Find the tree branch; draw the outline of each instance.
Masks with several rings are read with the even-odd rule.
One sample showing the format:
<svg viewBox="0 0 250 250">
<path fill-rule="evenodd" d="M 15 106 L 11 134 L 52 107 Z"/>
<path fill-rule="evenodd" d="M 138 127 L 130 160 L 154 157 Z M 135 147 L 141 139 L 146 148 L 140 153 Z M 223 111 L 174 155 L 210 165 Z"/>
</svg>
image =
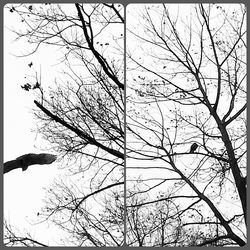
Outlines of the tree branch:
<svg viewBox="0 0 250 250">
<path fill-rule="evenodd" d="M 35 100 L 34 101 L 34 102 L 39 109 L 40 109 L 47 115 L 55 121 L 59 123 L 63 126 L 67 128 L 75 133 L 80 137 L 90 144 L 94 145 L 115 156 L 119 158 L 124 159 L 124 154 L 120 152 L 117 150 L 109 148 L 95 140 L 94 138 L 90 136 L 85 132 L 69 124 L 65 121 L 57 116 L 53 114 L 47 109 Z"/>
</svg>

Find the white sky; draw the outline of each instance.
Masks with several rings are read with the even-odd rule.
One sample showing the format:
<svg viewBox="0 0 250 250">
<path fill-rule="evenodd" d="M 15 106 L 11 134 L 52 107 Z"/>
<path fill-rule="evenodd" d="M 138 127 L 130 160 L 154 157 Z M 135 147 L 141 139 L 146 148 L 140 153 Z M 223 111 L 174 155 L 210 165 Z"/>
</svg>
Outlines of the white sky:
<svg viewBox="0 0 250 250">
<path fill-rule="evenodd" d="M 142 116 L 148 112 L 144 110 L 148 109 L 149 114 L 153 116 L 159 123 L 161 122 L 160 113 L 155 104 L 148 105 L 149 99 L 142 98 L 140 99 L 137 94 L 133 94 L 133 90 L 129 89 L 138 87 L 134 83 L 133 79 L 138 79 L 138 75 L 147 77 L 152 79 L 156 78 L 153 74 L 145 73 L 141 69 L 139 69 L 132 63 L 126 66 L 132 70 L 127 72 L 127 97 L 131 94 L 132 103 L 127 103 L 127 112 L 134 109 Z M 127 170 L 128 180 L 127 186 L 131 187 L 133 183 L 129 181 L 135 179 L 140 176 L 142 180 L 145 179 L 162 178 L 173 177 L 170 171 L 163 169 L 166 164 L 159 160 L 139 161 L 141 160 L 127 160 Z M 127 47 L 127 51 L 131 53 L 134 58 L 145 66 L 158 73 L 161 74 L 162 67 L 157 60 L 153 61 L 154 57 L 147 57 L 147 53 L 150 54 L 155 54 L 159 57 L 164 57 L 163 52 L 156 47 L 152 46 L 148 43 L 136 38 L 136 37 L 128 31 L 126 35 Z M 145 21 L 141 16 L 142 10 L 152 5 L 150 5 L 137 4 L 139 5 L 129 5 L 127 9 L 127 29 L 142 37 L 147 38 L 151 35 L 149 33 L 145 35 L 143 27 L 145 26 Z M 181 170 L 187 169 L 198 166 L 198 164 L 200 157 L 196 155 L 187 155 L 179 157 L 177 165 Z M 218 206 L 219 210 L 221 208 L 225 216 L 231 216 L 231 211 L 236 214 L 242 211 L 238 204 L 234 204 L 225 193 L 221 207 Z M 168 182 L 168 181 L 147 193 L 153 201 L 155 200 L 157 195 L 160 191 L 165 192 L 170 189 L 174 182 Z M 185 19 L 190 13 L 190 5 L 179 4 L 179 16 Z M 171 115 L 168 109 L 164 109 L 165 104 L 169 109 L 170 102 L 160 102 L 159 105 L 164 115 L 164 122 L 169 126 L 167 117 Z M 185 144 L 184 141 L 176 148 L 176 152 L 188 152 L 191 144 Z M 148 131 L 143 132 L 141 128 L 140 133 L 145 138 L 149 138 L 151 143 L 154 143 L 154 135 Z M 136 143 L 133 144 L 134 137 L 128 134 L 127 137 L 128 148 L 133 147 Z M 178 6 L 174 4 L 170 4 L 171 14 L 174 16 Z M 186 192 L 190 194 L 194 192 L 186 185 L 184 189 L 180 192 Z M 151 18 L 157 20 L 157 17 L 161 22 L 161 15 L 154 15 L 152 10 Z M 144 182 L 151 186 L 155 183 L 153 179 L 153 182 Z M 224 105 L 220 105 L 222 110 L 225 111 L 225 102 Z M 227 8 L 234 8 L 234 5 L 227 5 Z M 198 147 L 198 151 L 204 152 L 204 149 Z M 152 129 L 153 123 L 148 122 Z M 140 143 L 137 143 L 137 147 L 141 147 Z M 230 185 L 229 183 L 227 189 L 229 192 Z M 182 200 L 182 205 L 185 205 L 185 201 Z M 190 107 L 192 113 L 194 107 Z M 202 190 L 202 184 L 198 187 Z M 182 171 L 187 175 L 187 171 Z M 142 104 L 138 104 L 140 100 Z M 127 122 L 131 122 L 128 118 Z M 211 147 L 215 147 L 215 145 L 211 145 Z M 135 104 L 137 100 L 138 105 Z M 146 146 L 144 150 L 148 149 Z M 155 130 L 161 130 L 159 128 Z M 158 115 L 159 119 L 156 118 Z"/>
<path fill-rule="evenodd" d="M 39 70 L 40 64 L 42 69 L 42 84 L 53 81 L 55 77 L 54 73 L 57 68 L 55 65 L 59 56 L 56 48 L 44 47 L 30 57 L 18 58 L 10 54 L 19 53 L 22 48 L 27 48 L 27 44 L 20 42 L 12 42 L 15 37 L 15 35 L 4 27 L 4 162 L 14 159 L 22 154 L 47 152 L 38 148 L 46 147 L 46 141 L 42 140 L 36 133 L 30 131 L 37 128 L 31 110 L 36 107 L 33 102 L 35 98 L 32 93 L 22 90 L 20 86 L 25 83 L 24 76 L 33 74 L 32 68 L 27 67 L 32 60 L 35 70 Z M 55 230 L 52 226 L 48 227 L 45 224 L 34 227 L 30 230 L 30 223 L 42 206 L 42 201 L 45 196 L 45 191 L 43 188 L 49 186 L 57 176 L 60 176 L 61 172 L 58 168 L 58 163 L 56 162 L 50 165 L 33 166 L 23 173 L 21 169 L 12 171 L 4 175 L 4 217 L 10 224 L 15 226 L 22 232 L 22 228 L 26 228 L 37 240 L 47 244 L 49 239 L 54 239 L 59 242 L 60 235 L 57 235 Z M 13 27 L 20 25 L 19 19 L 15 19 L 15 15 L 6 10 L 4 11 L 4 26 Z M 144 172 L 147 177 L 152 177 L 152 174 Z M 127 171 L 127 173 L 132 173 L 132 170 Z M 155 173 L 157 177 L 160 173 Z"/>
<path fill-rule="evenodd" d="M 15 13 L 10 13 L 9 10 L 4 10 L 4 162 L 15 159 L 17 157 L 27 153 L 37 153 L 48 152 L 48 150 L 44 150 L 48 145 L 40 136 L 30 130 L 36 130 L 36 121 L 32 114 L 32 109 L 37 108 L 33 101 L 35 97 L 32 91 L 26 92 L 20 87 L 27 82 L 24 77 L 29 75 L 33 75 L 37 70 L 39 74 L 41 64 L 42 78 L 42 87 L 46 89 L 46 86 L 53 85 L 55 78 L 59 75 L 62 69 L 57 65 L 62 56 L 57 47 L 43 45 L 36 53 L 28 57 L 16 57 L 12 54 L 20 55 L 25 52 L 29 51 L 31 45 L 21 41 L 13 41 L 17 36 L 6 27 L 16 30 L 23 25 Z M 37 217 L 37 213 L 43 206 L 43 200 L 46 196 L 45 188 L 48 188 L 54 179 L 59 179 L 62 175 L 64 180 L 63 170 L 59 170 L 59 163 L 55 162 L 50 165 L 35 165 L 30 167 L 24 172 L 20 169 L 11 171 L 4 175 L 4 217 L 9 224 L 17 228 L 20 232 L 21 237 L 25 235 L 25 231 L 30 232 L 34 239 L 45 244 L 51 245 L 61 245 L 60 238 L 64 238 L 62 232 L 53 226 L 49 226 L 45 223 L 34 226 L 30 225 Z M 114 25 L 111 30 L 110 36 L 105 37 L 105 42 L 109 42 L 111 48 L 115 42 L 113 39 L 114 32 L 119 32 L 120 40 L 120 44 L 123 45 L 123 29 L 123 25 Z M 117 50 L 113 51 L 109 49 L 107 53 L 120 54 Z M 34 65 L 30 68 L 28 65 L 32 61 Z M 66 11 L 71 11 L 69 5 Z M 83 69 L 81 64 L 81 74 Z M 91 192 L 86 189 L 86 193 Z M 99 35 L 99 39 L 103 39 Z"/>
<path fill-rule="evenodd" d="M 17 157 L 27 153 L 36 153 L 49 152 L 41 149 L 46 147 L 46 141 L 42 140 L 36 133 L 30 131 L 36 129 L 36 122 L 32 114 L 32 109 L 36 107 L 33 101 L 35 98 L 31 92 L 24 91 L 21 87 L 25 82 L 25 75 L 34 75 L 34 69 L 39 70 L 41 63 L 42 73 L 42 84 L 45 85 L 46 79 L 53 82 L 53 75 L 52 73 L 55 68 L 56 58 L 56 53 L 55 48 L 51 49 L 44 47 L 37 53 L 28 57 L 16 57 L 11 54 L 20 54 L 21 50 L 27 48 L 27 44 L 20 42 L 13 42 L 15 35 L 5 27 L 14 27 L 20 25 L 19 19 L 15 19 L 16 15 L 11 13 L 7 9 L 4 12 L 4 162 L 15 159 Z M 39 225 L 30 229 L 30 224 L 33 218 L 37 218 L 37 213 L 42 206 L 42 200 L 45 196 L 45 191 L 44 187 L 48 187 L 55 177 L 61 173 L 58 169 L 58 164 L 55 162 L 50 165 L 40 165 L 31 166 L 24 172 L 20 169 L 12 171 L 4 175 L 4 218 L 12 225 L 19 229 L 22 234 L 24 228 L 33 235 L 35 239 L 46 244 L 48 238 L 56 238 L 55 228 L 44 225 Z M 32 61 L 34 66 L 31 68 L 27 65 Z"/>
</svg>

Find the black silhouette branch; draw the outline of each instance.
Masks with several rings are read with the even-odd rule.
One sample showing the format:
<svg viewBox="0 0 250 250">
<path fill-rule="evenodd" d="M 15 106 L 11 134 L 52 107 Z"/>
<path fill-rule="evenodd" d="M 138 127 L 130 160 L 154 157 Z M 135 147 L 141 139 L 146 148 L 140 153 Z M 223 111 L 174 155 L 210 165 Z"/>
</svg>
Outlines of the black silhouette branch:
<svg viewBox="0 0 250 250">
<path fill-rule="evenodd" d="M 34 102 L 39 109 L 40 109 L 47 115 L 55 121 L 59 123 L 63 126 L 67 128 L 77 134 L 77 135 L 83 139 L 88 143 L 96 146 L 115 156 L 119 158 L 124 159 L 124 154 L 118 151 L 119 150 L 112 149 L 100 143 L 92 137 L 90 136 L 85 132 L 69 124 L 61 118 L 53 114 L 47 109 L 42 105 L 35 100 L 34 101 Z"/>
<path fill-rule="evenodd" d="M 98 61 L 102 67 L 104 71 L 110 79 L 112 79 L 119 88 L 124 89 L 124 84 L 121 83 L 115 75 L 114 73 L 105 59 L 105 58 L 102 57 L 94 47 L 93 42 L 93 38 L 90 38 L 89 34 L 88 33 L 86 23 L 82 14 L 80 7 L 78 3 L 75 4 L 78 12 L 78 15 L 82 24 L 82 28 L 87 42 L 90 49 L 93 53 L 95 57 Z"/>
<path fill-rule="evenodd" d="M 104 3 L 104 5 L 112 9 L 113 11 L 114 9 L 114 11 L 121 21 L 123 24 L 124 22 L 124 18 L 120 15 L 119 11 L 115 8 L 114 4 L 109 4 L 111 5 Z"/>
<path fill-rule="evenodd" d="M 117 182 L 119 183 L 115 183 L 102 188 L 91 193 L 85 196 L 79 201 L 74 210 L 75 210 L 81 205 L 83 201 L 92 196 L 105 190 L 111 188 L 115 186 L 122 185 L 125 183 L 123 182 Z"/>
<path fill-rule="evenodd" d="M 43 153 L 41 154 L 37 154 L 29 153 L 31 154 L 26 154 L 19 157 L 14 160 L 9 161 L 5 163 L 4 164 L 4 174 L 10 171 L 18 168 L 22 168 L 23 171 L 27 170 L 27 168 L 31 165 L 39 164 L 40 165 L 49 164 L 53 163 L 56 159 L 57 158 L 55 155 Z"/>
<path fill-rule="evenodd" d="M 224 239 L 230 239 L 230 236 L 226 235 L 221 235 L 223 236 L 219 236 L 215 238 L 211 239 L 205 241 L 200 244 L 196 245 L 199 246 L 204 246 L 209 245 Z"/>
</svg>

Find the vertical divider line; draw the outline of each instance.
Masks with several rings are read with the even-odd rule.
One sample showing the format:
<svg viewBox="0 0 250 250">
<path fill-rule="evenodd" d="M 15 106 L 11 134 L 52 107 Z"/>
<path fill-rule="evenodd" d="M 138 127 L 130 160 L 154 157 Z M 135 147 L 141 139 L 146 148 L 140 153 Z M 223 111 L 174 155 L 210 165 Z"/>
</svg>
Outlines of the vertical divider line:
<svg viewBox="0 0 250 250">
<path fill-rule="evenodd" d="M 126 246 L 127 244 L 127 238 L 126 240 L 127 232 L 127 215 L 126 196 L 126 5 L 127 7 L 126 3 L 122 6 L 124 6 L 124 242 L 123 246 Z"/>
</svg>

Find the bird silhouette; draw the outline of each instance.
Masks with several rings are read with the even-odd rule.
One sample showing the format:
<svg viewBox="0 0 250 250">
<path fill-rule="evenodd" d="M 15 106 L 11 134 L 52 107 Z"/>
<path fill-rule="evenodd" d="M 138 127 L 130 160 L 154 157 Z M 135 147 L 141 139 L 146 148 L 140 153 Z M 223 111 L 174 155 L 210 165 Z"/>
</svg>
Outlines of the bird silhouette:
<svg viewBox="0 0 250 250">
<path fill-rule="evenodd" d="M 46 164 L 50 164 L 56 160 L 57 156 L 52 154 L 43 153 L 39 154 L 29 153 L 31 154 L 26 154 L 19 157 L 14 160 L 9 161 L 5 163 L 4 164 L 4 173 L 6 173 L 10 171 L 18 168 L 22 168 L 23 171 L 27 170 L 27 168 L 31 165 L 39 164 L 40 165 Z"/>
<path fill-rule="evenodd" d="M 197 143 L 193 143 L 190 148 L 190 153 L 194 153 L 194 151 L 198 148 L 198 144 Z"/>
<path fill-rule="evenodd" d="M 32 67 L 33 63 L 31 62 L 27 65 L 30 67 Z"/>
</svg>

